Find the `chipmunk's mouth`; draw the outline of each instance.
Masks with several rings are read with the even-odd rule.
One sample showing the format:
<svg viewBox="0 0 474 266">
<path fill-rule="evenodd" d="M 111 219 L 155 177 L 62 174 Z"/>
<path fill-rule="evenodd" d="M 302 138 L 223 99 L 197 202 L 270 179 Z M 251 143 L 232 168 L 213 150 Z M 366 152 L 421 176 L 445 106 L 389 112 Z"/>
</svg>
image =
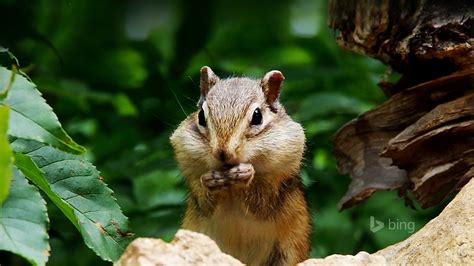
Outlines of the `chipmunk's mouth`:
<svg viewBox="0 0 474 266">
<path fill-rule="evenodd" d="M 240 163 L 234 163 L 230 164 L 228 163 L 224 163 L 226 164 L 222 164 L 220 168 L 220 170 L 221 170 L 225 171 L 230 169 L 238 165 Z"/>
<path fill-rule="evenodd" d="M 238 163 L 224 163 L 219 166 L 215 168 L 215 170 L 220 171 L 227 171 L 241 164 L 250 164 L 254 165 L 250 162 L 240 162 Z"/>
<path fill-rule="evenodd" d="M 223 164 L 221 168 L 221 170 L 228 170 L 237 165 L 238 164 Z"/>
</svg>

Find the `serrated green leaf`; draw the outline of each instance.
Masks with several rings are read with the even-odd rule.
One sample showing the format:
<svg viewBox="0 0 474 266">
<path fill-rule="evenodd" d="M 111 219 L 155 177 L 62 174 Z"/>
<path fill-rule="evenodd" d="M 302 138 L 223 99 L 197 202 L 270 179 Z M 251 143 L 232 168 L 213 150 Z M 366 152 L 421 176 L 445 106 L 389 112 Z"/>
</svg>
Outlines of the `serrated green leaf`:
<svg viewBox="0 0 474 266">
<path fill-rule="evenodd" d="M 48 259 L 50 247 L 49 246 L 47 229 L 49 221 L 47 216 L 46 203 L 41 196 L 37 188 L 29 184 L 19 170 L 15 168 L 9 195 L 5 202 L 0 208 L 0 250 L 4 250 L 12 252 L 25 258 L 34 265 L 44 265 Z"/>
<path fill-rule="evenodd" d="M 14 81 L 17 70 L 16 66 L 13 66 L 12 70 L 8 79 L 3 82 L 2 82 L 0 78 L 0 81 L 2 85 L 0 88 L 0 100 L 1 100 L 5 99 L 8 95 L 8 91 L 9 92 Z"/>
<path fill-rule="evenodd" d="M 130 239 L 127 227 L 128 222 L 112 195 L 111 191 L 102 180 L 99 173 L 93 165 L 74 155 L 63 152 L 49 146 L 30 140 L 15 139 L 11 144 L 14 151 L 23 155 L 16 154 L 17 160 L 21 163 L 20 167 L 24 174 L 32 180 L 40 180 L 37 185 L 43 190 L 45 182 L 49 185 L 51 192 L 45 191 L 46 195 L 53 193 L 54 197 L 59 197 L 73 210 L 73 214 L 78 223 L 78 228 L 87 246 L 96 252 L 104 260 L 113 261 L 117 260 L 126 247 Z M 34 163 L 23 163 L 28 160 L 24 157 L 30 157 Z M 25 171 L 25 168 L 34 168 L 35 164 L 37 169 Z"/>
<path fill-rule="evenodd" d="M 24 154 L 20 153 L 15 153 L 15 164 L 22 172 L 25 176 L 45 193 L 50 199 L 64 214 L 73 224 L 79 231 L 79 223 L 75 215 L 72 207 L 55 193 L 51 188 L 45 177 L 43 172 L 30 157 Z"/>
<path fill-rule="evenodd" d="M 9 143 L 7 136 L 9 110 L 9 107 L 0 105 L 0 206 L 7 196 L 9 191 L 11 179 L 13 174 L 12 170 L 13 162 L 13 155 Z"/>
<path fill-rule="evenodd" d="M 52 109 L 41 96 L 41 93 L 37 90 L 35 85 L 29 81 L 23 76 L 16 74 L 7 97 L 0 101 L 0 103 L 9 106 L 11 110 L 10 115 L 10 121 L 8 134 L 15 137 L 35 140 L 52 146 L 67 152 L 76 153 L 83 153 L 85 149 L 73 141 L 63 129 Z M 0 87 L 2 87 L 7 83 L 12 72 L 4 67 L 0 67 Z"/>
</svg>

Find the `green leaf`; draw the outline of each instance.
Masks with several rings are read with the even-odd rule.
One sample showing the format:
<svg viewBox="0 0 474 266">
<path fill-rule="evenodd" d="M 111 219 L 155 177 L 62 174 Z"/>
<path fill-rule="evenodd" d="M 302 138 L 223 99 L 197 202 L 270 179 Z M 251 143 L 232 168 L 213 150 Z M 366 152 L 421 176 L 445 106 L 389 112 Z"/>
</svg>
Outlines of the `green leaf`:
<svg viewBox="0 0 474 266">
<path fill-rule="evenodd" d="M 13 174 L 12 170 L 13 162 L 13 155 L 9 143 L 7 136 L 9 110 L 9 107 L 0 105 L 0 206 L 7 196 L 10 186 L 11 179 Z"/>
<path fill-rule="evenodd" d="M 329 156 L 326 150 L 324 149 L 317 149 L 314 153 L 313 162 L 313 166 L 315 169 L 319 169 L 322 170 L 326 168 L 328 164 L 328 158 Z"/>
<path fill-rule="evenodd" d="M 13 66 L 11 71 L 10 72 L 9 78 L 3 81 L 0 78 L 0 85 L 1 83 L 0 90 L 0 100 L 1 100 L 5 99 L 8 95 L 8 93 L 10 90 L 14 81 L 16 74 L 17 70 L 16 66 Z"/>
<path fill-rule="evenodd" d="M 104 260 L 113 261 L 117 260 L 126 247 L 130 239 L 127 227 L 127 217 L 124 216 L 110 190 L 103 181 L 99 173 L 92 164 L 74 155 L 66 153 L 37 142 L 29 140 L 16 139 L 10 144 L 16 153 L 17 164 L 26 176 L 42 189 L 76 226 L 82 235 L 87 246 L 96 252 Z M 73 219 L 68 209 L 72 209 Z"/>
<path fill-rule="evenodd" d="M 41 93 L 37 90 L 35 85 L 29 81 L 23 76 L 16 74 L 8 95 L 5 99 L 0 100 L 0 104 L 8 105 L 11 109 L 10 116 L 10 122 L 8 134 L 15 137 L 35 140 L 55 147 L 67 152 L 78 153 L 83 153 L 85 149 L 73 141 L 62 128 L 57 118 L 52 109 L 41 96 Z M 12 72 L 4 67 L 0 67 L 0 87 L 4 87 L 4 83 L 8 82 Z"/>
<path fill-rule="evenodd" d="M 114 98 L 113 103 L 116 109 L 120 115 L 125 116 L 137 116 L 138 112 L 137 109 L 133 103 L 127 95 L 122 93 L 118 93 Z"/>
<path fill-rule="evenodd" d="M 302 120 L 309 120 L 315 117 L 327 115 L 332 115 L 344 113 L 352 114 L 356 115 L 368 110 L 372 106 L 355 98 L 338 93 L 326 92 L 312 94 L 309 98 L 308 96 L 301 104 L 300 110 L 304 110 L 299 113 L 300 116 L 298 118 Z"/>
<path fill-rule="evenodd" d="M 138 88 L 142 87 L 148 76 L 148 70 L 145 65 L 145 60 L 139 51 L 132 49 L 123 49 L 119 50 L 110 50 L 110 52 L 105 53 L 103 57 L 99 58 L 96 62 L 98 69 L 108 69 L 108 71 L 96 71 L 92 74 L 97 78 L 106 81 L 114 87 L 121 88 Z"/>
<path fill-rule="evenodd" d="M 136 176 L 133 180 L 133 189 L 134 195 L 137 200 L 138 204 L 143 211 L 161 205 L 177 205 L 182 204 L 185 198 L 185 190 L 177 187 L 181 180 L 178 170 L 171 170 L 167 171 L 163 170 L 155 170 L 140 176 Z"/>
<path fill-rule="evenodd" d="M 35 265 L 44 265 L 48 259 L 50 247 L 49 248 L 47 228 L 49 221 L 46 208 L 46 203 L 35 186 L 30 185 L 21 173 L 15 167 L 9 196 L 0 208 L 0 250 L 4 250 L 12 252 L 22 256 Z"/>
<path fill-rule="evenodd" d="M 72 207 L 55 193 L 51 188 L 44 176 L 44 174 L 30 157 L 24 154 L 20 153 L 15 153 L 15 164 L 30 181 L 31 181 L 45 193 L 50 199 L 65 215 L 73 224 L 79 231 L 79 223 L 75 215 Z"/>
</svg>

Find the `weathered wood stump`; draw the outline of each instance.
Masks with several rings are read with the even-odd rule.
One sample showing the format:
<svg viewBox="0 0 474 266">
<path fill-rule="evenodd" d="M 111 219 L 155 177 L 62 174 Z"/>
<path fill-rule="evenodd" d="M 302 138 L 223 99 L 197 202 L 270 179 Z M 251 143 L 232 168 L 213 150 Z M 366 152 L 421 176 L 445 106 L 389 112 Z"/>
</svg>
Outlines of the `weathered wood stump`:
<svg viewBox="0 0 474 266">
<path fill-rule="evenodd" d="M 329 6 L 329 25 L 338 32 L 337 42 L 344 48 L 376 58 L 387 64 L 402 75 L 395 85 L 381 80 L 380 86 L 389 98 L 386 102 L 351 121 L 342 127 L 333 138 L 334 151 L 340 172 L 351 174 L 353 180 L 345 196 L 341 199 L 340 209 L 347 208 L 367 198 L 378 190 L 396 190 L 407 199 L 406 195 L 409 190 L 424 209 L 432 206 L 457 191 L 474 176 L 474 19 L 474 0 L 445 1 L 441 0 L 410 1 L 390 0 L 367 0 L 355 1 L 331 0 Z"/>
</svg>

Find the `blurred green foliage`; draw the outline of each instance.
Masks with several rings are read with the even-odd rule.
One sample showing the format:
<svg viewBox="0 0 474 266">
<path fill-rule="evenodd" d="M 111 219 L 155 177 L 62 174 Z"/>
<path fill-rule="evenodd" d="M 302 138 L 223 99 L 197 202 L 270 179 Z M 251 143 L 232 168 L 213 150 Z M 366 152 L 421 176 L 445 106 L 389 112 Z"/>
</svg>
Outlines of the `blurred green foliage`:
<svg viewBox="0 0 474 266">
<path fill-rule="evenodd" d="M 394 192 L 378 193 L 364 203 L 343 212 L 337 211 L 337 203 L 347 189 L 350 178 L 337 172 L 330 144 L 331 135 L 346 122 L 383 101 L 383 93 L 376 85 L 387 69 L 380 62 L 340 49 L 335 42 L 336 33 L 327 28 L 327 1 L 281 1 L 151 1 L 75 0 L 67 1 L 35 0 L 0 0 L 2 33 L 0 37 L 0 45 L 8 48 L 18 57 L 21 67 L 36 83 L 68 132 L 78 142 L 88 148 L 87 156 L 101 171 L 105 181 L 114 190 L 116 198 L 130 221 L 136 236 L 158 237 L 170 240 L 179 227 L 183 212 L 186 189 L 176 165 L 168 138 L 173 129 L 190 113 L 195 110 L 199 94 L 199 68 L 208 64 L 219 76 L 242 75 L 261 77 L 267 70 L 280 69 L 286 78 L 281 98 L 289 113 L 306 128 L 307 147 L 302 175 L 313 215 L 312 256 L 319 257 L 334 253 L 353 254 L 360 250 L 374 251 L 406 238 L 411 233 L 403 229 L 391 230 L 387 227 L 376 233 L 370 232 L 369 221 L 371 216 L 386 223 L 393 221 L 413 222 L 417 230 L 437 213 L 439 209 L 420 211 L 407 208 Z M 97 265 L 101 261 L 84 244 L 72 226 L 62 219 L 58 210 L 50 208 L 52 252 L 49 265 Z M 12 264 L 22 263 L 18 257 L 3 257 Z M 2 65 L 8 64 L 8 58 L 1 58 Z"/>
</svg>

